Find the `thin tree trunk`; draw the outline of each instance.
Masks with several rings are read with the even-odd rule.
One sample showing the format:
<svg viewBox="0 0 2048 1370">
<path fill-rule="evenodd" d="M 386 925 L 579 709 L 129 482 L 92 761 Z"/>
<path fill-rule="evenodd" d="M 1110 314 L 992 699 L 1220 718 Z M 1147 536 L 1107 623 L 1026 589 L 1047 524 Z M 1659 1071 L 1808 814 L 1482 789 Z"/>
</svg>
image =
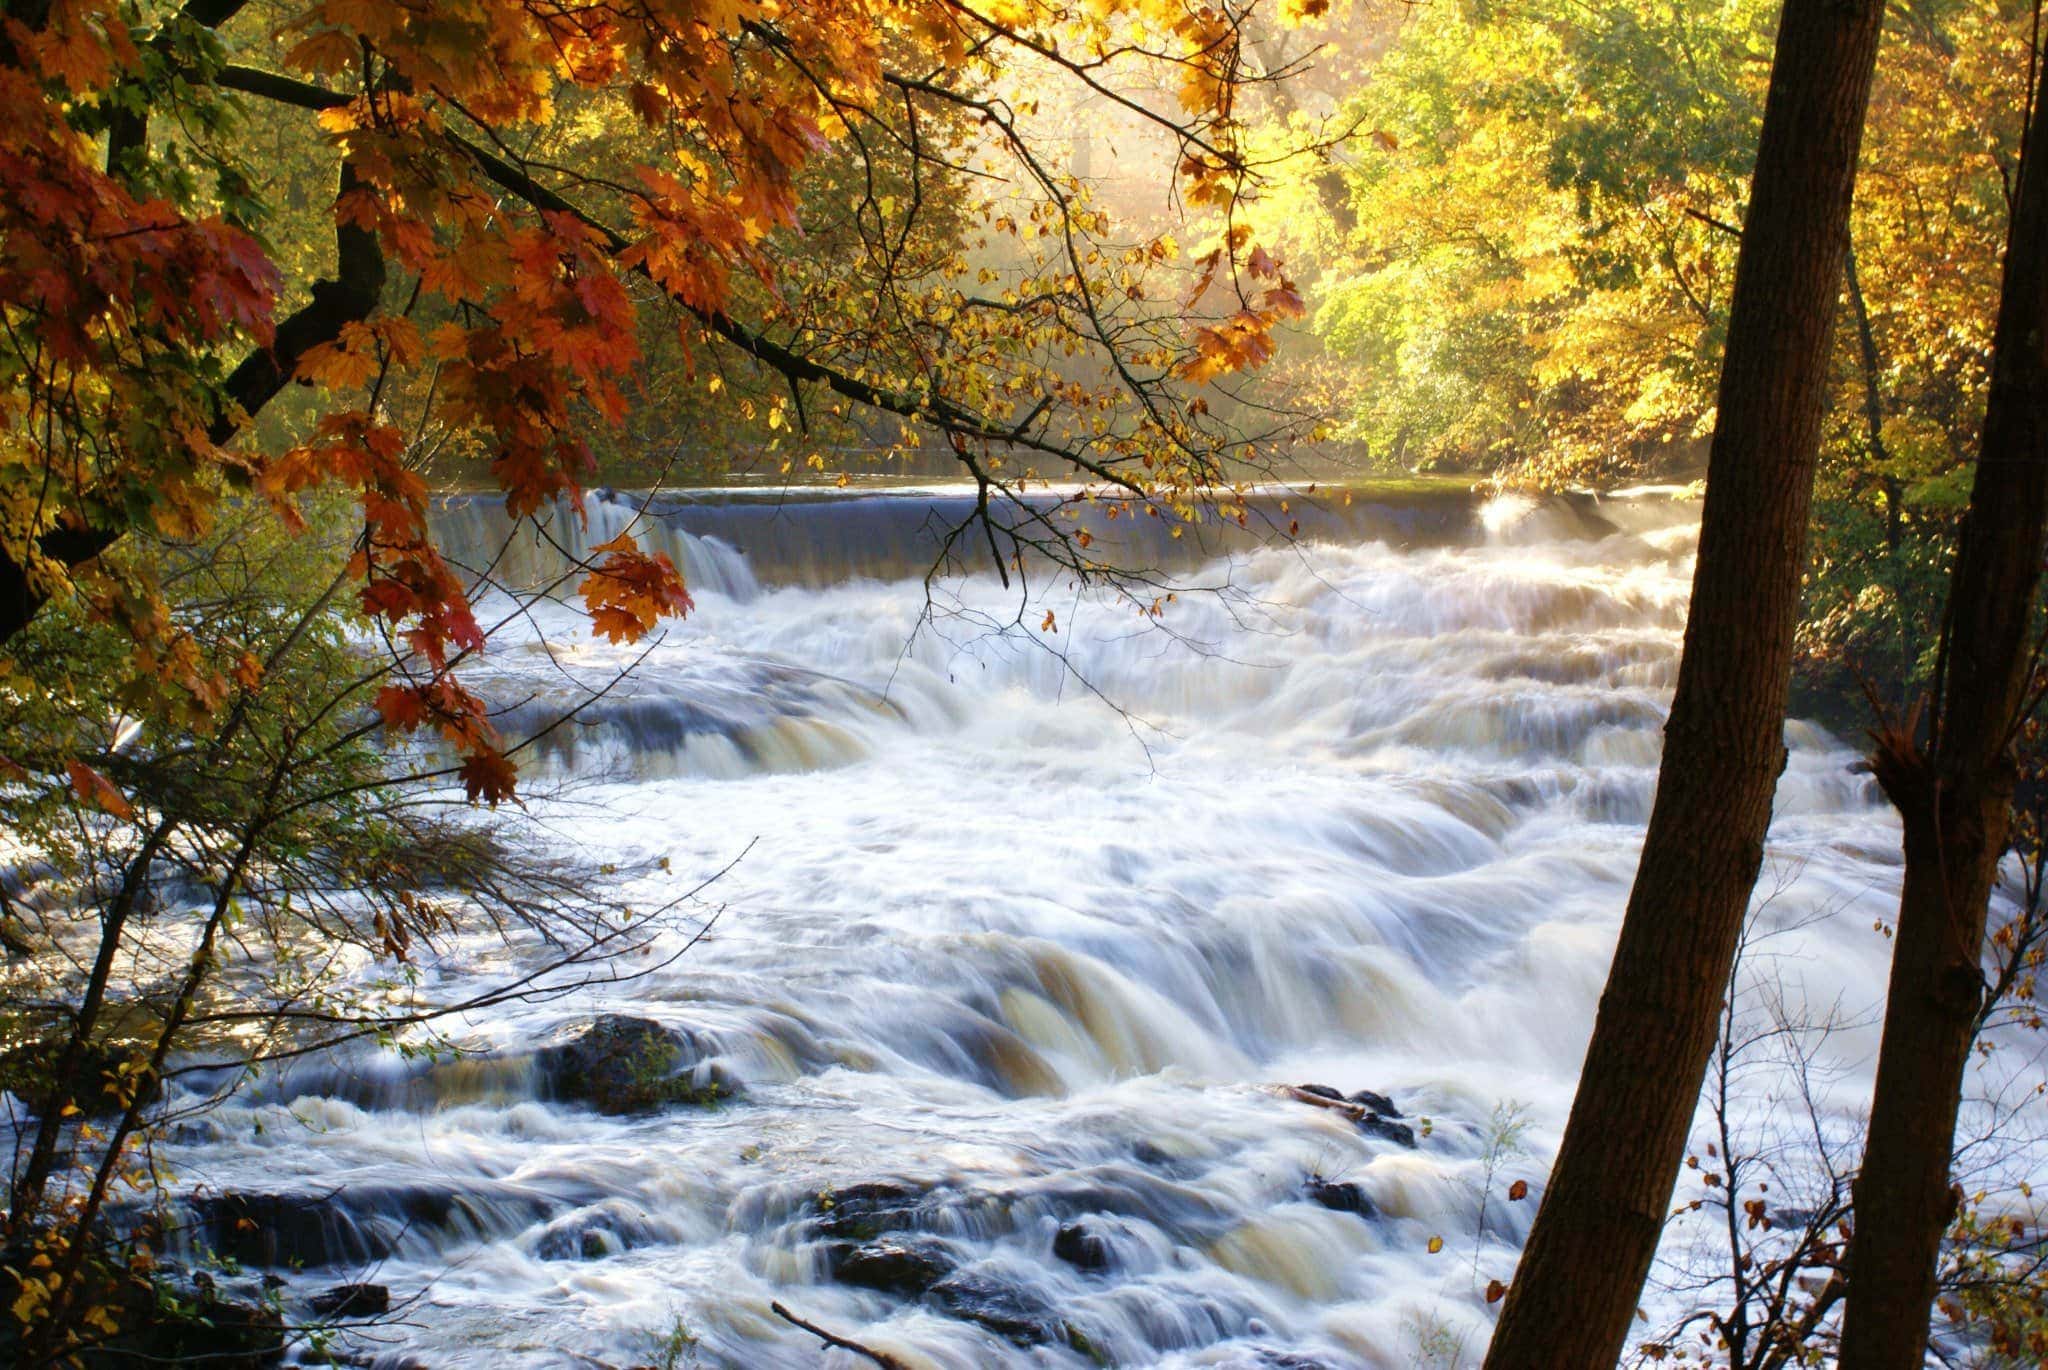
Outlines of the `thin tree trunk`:
<svg viewBox="0 0 2048 1370">
<path fill-rule="evenodd" d="M 2036 95 L 2018 175 L 1982 441 L 1949 594 L 1949 619 L 1935 714 L 1924 751 L 1906 727 L 1881 732 L 1872 767 L 1904 821 L 1906 865 L 1869 1138 L 1855 1190 L 1855 1223 L 1848 1256 L 1848 1289 L 1840 1363 L 1844 1370 L 1917 1370 L 1924 1357 L 1941 1240 L 1957 1212 L 1948 1174 L 1963 1078 L 1985 990 L 1981 966 L 1989 898 L 2007 842 L 2015 774 L 2011 747 L 2024 707 L 2031 653 L 2030 632 L 2048 514 L 2048 180 L 2034 155 L 2048 137 L 2048 111 Z"/>
<path fill-rule="evenodd" d="M 1491 1370 L 1607 1370 L 1620 1356 L 1661 1231 L 1710 1054 L 1738 936 L 1760 864 L 1777 778 L 1784 764 L 1783 724 L 1832 325 L 1843 275 L 1848 211 L 1882 16 L 1879 0 L 1788 0 L 1782 13 L 1746 229 L 1739 255 L 1690 613 L 1650 826 L 1563 1146 L 1486 1361 Z"/>
<path fill-rule="evenodd" d="M 1846 284 L 1857 331 L 1858 352 L 1863 385 L 1863 404 L 1868 445 L 1873 462 L 1879 467 L 1879 483 L 1885 506 L 1886 546 L 1893 551 L 1898 551 L 1902 535 L 1902 493 L 1899 483 L 1889 472 L 1890 457 L 1883 440 L 1883 404 L 1880 377 L 1880 361 L 1867 303 L 1860 284 L 1853 241 L 1845 257 Z"/>
</svg>

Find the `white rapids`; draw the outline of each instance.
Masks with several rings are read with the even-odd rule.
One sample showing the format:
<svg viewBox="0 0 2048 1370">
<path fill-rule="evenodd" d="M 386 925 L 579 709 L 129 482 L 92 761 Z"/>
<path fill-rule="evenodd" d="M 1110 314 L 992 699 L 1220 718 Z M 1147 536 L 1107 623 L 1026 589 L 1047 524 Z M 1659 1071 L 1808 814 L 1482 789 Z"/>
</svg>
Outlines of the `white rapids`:
<svg viewBox="0 0 2048 1370">
<path fill-rule="evenodd" d="M 1295 547 L 1236 547 L 1191 575 L 1231 590 L 1182 596 L 1158 623 L 1055 581 L 1026 612 L 991 576 L 952 582 L 936 622 L 901 552 L 863 554 L 862 504 L 805 503 L 776 546 L 679 505 L 653 527 L 690 576 L 698 606 L 617 689 L 548 743 L 537 770 L 578 784 L 535 810 L 568 854 L 616 875 L 622 901 L 653 905 L 752 849 L 706 896 L 724 908 L 712 936 L 666 970 L 629 986 L 477 1014 L 450 1029 L 487 1059 L 423 1069 L 363 1055 L 273 1073 L 179 1135 L 166 1153 L 181 1182 L 223 1193 L 318 1196 L 319 1266 L 293 1286 L 372 1279 L 410 1303 L 357 1351 L 385 1366 L 641 1366 L 678 1327 L 692 1340 L 675 1364 L 746 1368 L 866 1365 L 779 1320 L 770 1302 L 920 1367 L 1117 1365 L 1281 1370 L 1475 1363 L 1490 1322 L 1485 1282 L 1508 1278 L 1565 1115 L 1642 836 L 1685 608 L 1697 508 L 1651 497 L 1577 510 L 1500 503 L 1427 528 L 1391 519 Z M 1847 746 L 1810 725 L 1791 725 L 1763 910 L 1803 996 L 1861 1021 L 1828 1040 L 1844 1117 L 1862 1107 L 1889 944 L 1872 929 L 1895 906 L 1897 827 Z M 527 1074 L 489 1063 L 573 1030 L 599 1012 L 641 1015 L 686 1030 L 747 1093 L 720 1107 L 617 1117 L 534 1097 Z M 640 651 L 596 642 L 559 606 L 495 646 L 482 681 L 545 712 L 570 675 L 595 688 Z M 916 1238 L 952 1272 L 954 1295 L 861 1289 L 831 1278 L 834 1244 L 880 1231 Z M 1271 1088 L 1308 1082 L 1389 1095 L 1419 1135 L 1413 1149 Z M 1497 1155 L 1483 1226 L 1489 1126 L 1517 1105 L 1527 1113 L 1526 1150 Z M 1309 1177 L 1358 1185 L 1371 1217 L 1313 1202 Z M 453 510 L 449 537 L 484 549 L 495 509 Z M 1056 1233 L 1077 1222 L 1100 1243 L 1081 1264 L 1054 1255 Z M 630 515 L 600 500 L 584 537 L 599 541 Z M 832 550 L 790 571 L 792 546 Z"/>
</svg>

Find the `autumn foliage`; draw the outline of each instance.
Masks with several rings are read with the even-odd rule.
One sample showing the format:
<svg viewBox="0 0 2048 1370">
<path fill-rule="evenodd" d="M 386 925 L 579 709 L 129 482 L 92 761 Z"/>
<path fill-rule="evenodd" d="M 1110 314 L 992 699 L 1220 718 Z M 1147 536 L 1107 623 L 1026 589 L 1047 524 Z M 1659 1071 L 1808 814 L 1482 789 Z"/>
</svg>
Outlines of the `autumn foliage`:
<svg viewBox="0 0 2048 1370">
<path fill-rule="evenodd" d="M 514 784 L 486 710 L 454 674 L 485 642 L 466 577 L 433 544 L 422 446 L 470 454 L 516 518 L 579 502 L 595 468 L 590 435 L 626 416 L 642 365 L 646 290 L 672 309 L 687 354 L 732 347 L 788 383 L 942 432 L 984 486 L 1030 479 L 1035 467 L 999 474 L 1007 454 L 1035 454 L 1116 492 L 1185 509 L 1225 476 L 1205 404 L 1173 394 L 1266 361 L 1274 325 L 1303 311 L 1279 264 L 1233 227 L 1202 260 L 1197 295 L 1231 281 L 1235 300 L 1210 323 L 1110 321 L 1091 236 L 1107 222 L 1035 158 L 1002 81 L 1015 66 L 1103 92 L 1141 66 L 1157 93 L 1116 99 L 1172 138 L 1180 196 L 1224 223 L 1253 178 L 1241 151 L 1239 11 L 1170 0 L 821 0 L 659 0 L 628 6 L 343 0 L 297 5 L 191 0 L 181 8 L 60 0 L 9 5 L 0 43 L 0 289 L 5 447 L 0 463 L 0 638 L 12 637 L 50 597 L 76 595 L 131 632 L 152 674 L 206 713 L 249 687 L 232 662 L 201 658 L 150 584 L 98 558 L 129 531 L 198 537 L 224 498 L 263 497 L 292 519 L 307 493 L 338 486 L 355 492 L 354 607 L 393 649 L 394 672 L 376 705 L 395 731 L 434 730 L 459 752 L 470 796 L 496 803 Z M 1017 282 L 1000 310 L 939 269 L 916 282 L 917 308 L 895 327 L 944 329 L 906 347 L 877 334 L 823 356 L 811 349 L 783 256 L 802 236 L 818 166 L 887 133 L 903 144 L 914 190 L 962 153 L 922 133 L 951 121 L 1009 158 L 1039 202 L 1009 230 L 1065 244 L 1043 282 Z M 298 120 L 333 159 L 332 246 L 284 265 L 238 130 Z M 606 639 L 633 641 L 692 605 L 676 567 L 621 537 L 605 544 L 574 586 Z M 572 110 L 628 132 L 605 164 L 562 165 L 522 156 Z M 1128 421 L 1102 419 L 1116 403 L 1043 367 L 1059 332 L 1101 351 Z M 1154 296 L 1123 269 L 1122 307 Z M 257 421 L 286 394 L 289 419 Z"/>
</svg>

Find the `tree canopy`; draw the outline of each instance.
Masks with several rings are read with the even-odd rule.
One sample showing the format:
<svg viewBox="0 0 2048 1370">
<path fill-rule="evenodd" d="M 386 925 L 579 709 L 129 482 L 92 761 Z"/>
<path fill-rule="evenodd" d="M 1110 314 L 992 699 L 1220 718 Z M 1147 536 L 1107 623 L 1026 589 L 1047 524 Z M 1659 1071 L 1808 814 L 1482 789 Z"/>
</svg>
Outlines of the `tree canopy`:
<svg viewBox="0 0 2048 1370">
<path fill-rule="evenodd" d="M 1273 326 L 1303 309 L 1280 265 L 1233 215 L 1259 170 L 1242 133 L 1243 14 L 1158 0 L 784 4 L 774 0 L 665 0 L 633 6 L 514 3 L 56 3 L 9 4 L 0 61 L 0 208 L 8 448 L 0 485 L 0 634 L 10 639 L 50 597 L 77 595 L 130 630 L 149 669 L 201 711 L 220 706 L 248 665 L 203 654 L 145 581 L 97 557 L 131 529 L 200 537 L 224 497 L 261 496 L 287 512 L 307 492 L 335 484 L 356 492 L 361 523 L 351 564 L 360 611 L 382 628 L 403 663 L 378 705 L 398 729 L 434 728 L 463 753 L 468 793 L 495 803 L 515 785 L 483 709 L 450 669 L 484 644 L 462 577 L 432 543 L 424 459 L 475 463 L 519 517 L 579 496 L 594 469 L 591 432 L 624 422 L 659 314 L 671 364 L 719 388 L 719 357 L 737 355 L 784 392 L 738 404 L 777 430 L 877 413 L 936 433 L 983 491 L 982 515 L 999 562 L 1036 537 L 1071 548 L 1047 518 L 1014 497 L 1053 474 L 1187 518 L 1251 447 L 1200 390 L 1269 356 Z M 1190 265 L 1171 237 L 1126 237 L 1034 140 L 1032 83 L 1075 86 L 1172 143 L 1180 197 L 1213 217 L 1215 247 Z M 603 546 L 578 586 L 599 632 L 627 640 L 691 606 L 676 568 L 623 538 Z M 971 231 L 1021 243 L 1002 266 L 971 261 Z M 963 187 L 991 177 L 1006 191 L 975 200 Z M 805 270 L 815 241 L 833 269 Z"/>
</svg>

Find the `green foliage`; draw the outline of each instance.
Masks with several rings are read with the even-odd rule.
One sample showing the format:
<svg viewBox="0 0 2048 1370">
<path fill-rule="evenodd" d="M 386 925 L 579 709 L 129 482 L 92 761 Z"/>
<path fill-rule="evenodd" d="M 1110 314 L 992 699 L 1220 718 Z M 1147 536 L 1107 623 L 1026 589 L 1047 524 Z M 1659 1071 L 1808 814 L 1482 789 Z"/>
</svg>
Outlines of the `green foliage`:
<svg viewBox="0 0 2048 1370">
<path fill-rule="evenodd" d="M 136 639 L 77 600 L 57 601 L 11 641 L 11 679 L 39 685 L 0 691 L 0 727 L 9 741 L 0 810 L 17 868 L 0 919 L 12 965 L 0 1003 L 0 1084 L 29 1106 L 37 1134 L 66 1127 L 69 1145 L 18 1154 L 5 1238 L 18 1254 L 2 1335 L 24 1337 L 42 1355 L 89 1336 L 168 1355 L 228 1317 L 258 1345 L 280 1340 L 278 1318 L 237 1304 L 191 1314 L 162 1303 L 151 1272 L 157 1241 L 149 1226 L 116 1234 L 98 1217 L 113 1198 L 148 1209 L 162 1197 L 163 1177 L 140 1147 L 169 1057 L 202 1049 L 246 1061 L 289 1038 L 287 1007 L 346 1023 L 366 992 L 346 990 L 341 973 L 378 957 L 402 957 L 410 940 L 439 920 L 420 890 L 422 823 L 396 789 L 407 758 L 379 747 L 366 692 L 379 673 L 345 607 L 347 545 L 315 534 L 291 536 L 261 504 L 230 505 L 204 540 L 128 539 L 105 559 L 108 584 L 148 583 L 170 630 Z M 203 662 L 229 662 L 221 686 Z"/>
<path fill-rule="evenodd" d="M 1508 8 L 1448 5 L 1419 10 L 1355 103 L 1364 138 L 1353 161 L 1352 195 L 1359 222 L 1316 322 L 1331 351 L 1355 370 L 1351 429 L 1383 464 L 1508 470 L 1553 481 L 1611 478 L 1692 454 L 1709 421 L 1734 241 L 1721 225 L 1739 216 L 1744 172 L 1752 150 L 1771 6 L 1747 0 L 1708 9 L 1648 4 L 1596 11 L 1557 3 Z"/>
<path fill-rule="evenodd" d="M 181 657 L 168 660 L 74 602 L 54 604 L 11 644 L 14 669 L 42 686 L 0 696 L 0 724 L 19 772 L 0 809 L 17 840 L 51 864 L 61 882 L 90 882 L 167 814 L 206 841 L 180 859 L 189 876 L 203 883 L 220 854 L 215 844 L 244 829 L 258 809 L 273 810 L 261 833 L 265 863 L 301 861 L 347 835 L 350 846 L 374 848 L 382 839 L 374 816 L 389 797 L 376 783 L 387 763 L 350 699 L 349 683 L 371 672 L 341 612 L 345 548 L 315 536 L 293 536 L 265 512 L 247 506 L 199 543 L 137 542 L 104 559 L 113 579 L 144 578 L 167 589 Z M 199 664 L 205 659 L 233 663 L 226 698 Z M 112 781 L 112 796 L 79 781 L 73 761 Z"/>
<path fill-rule="evenodd" d="M 1964 1363 L 2000 1370 L 2048 1363 L 2048 1263 L 2039 1240 L 2020 1217 L 1986 1215 L 1978 1206 L 1984 1196 L 1980 1195 L 1959 1215 L 1949 1234 L 1939 1309 L 1975 1346 L 1977 1353 Z"/>
<path fill-rule="evenodd" d="M 1327 264 L 1316 328 L 1341 393 L 1346 429 L 1381 467 L 1470 470 L 1546 486 L 1694 475 L 1712 429 L 1720 350 L 1777 6 L 1762 0 L 1726 0 L 1703 8 L 1645 0 L 1599 9 L 1539 0 L 1530 5 L 1442 4 L 1416 9 L 1350 107 L 1361 127 L 1347 170 L 1357 225 Z M 1802 646 L 1799 708 L 1846 729 L 1869 724 L 1867 694 L 1900 708 L 1927 684 L 1953 529 L 1965 500 L 1983 402 L 2010 180 L 2019 138 L 2032 11 L 1997 0 L 1933 0 L 1891 11 L 1872 104 L 1852 228 L 1855 252 L 1838 324 Z"/>
<path fill-rule="evenodd" d="M 681 1313 L 674 1313 L 667 1328 L 647 1336 L 648 1364 L 656 1370 L 695 1370 L 701 1363 L 697 1353 L 699 1340 Z"/>
</svg>

